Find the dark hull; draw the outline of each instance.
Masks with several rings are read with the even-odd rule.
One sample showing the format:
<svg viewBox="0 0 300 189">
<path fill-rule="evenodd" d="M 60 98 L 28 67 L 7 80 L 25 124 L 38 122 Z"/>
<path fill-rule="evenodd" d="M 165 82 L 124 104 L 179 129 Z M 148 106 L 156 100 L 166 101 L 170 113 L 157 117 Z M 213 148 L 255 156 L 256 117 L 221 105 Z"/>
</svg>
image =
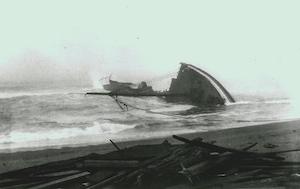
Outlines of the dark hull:
<svg viewBox="0 0 300 189">
<path fill-rule="evenodd" d="M 188 64 L 182 63 L 180 69 L 178 73 L 177 78 L 173 78 L 170 86 L 168 91 L 163 93 L 167 94 L 164 95 L 167 102 L 176 102 L 193 104 L 198 105 L 212 106 L 219 105 L 224 105 L 230 103 L 234 103 L 235 101 L 231 95 L 219 81 L 209 74 L 203 70 L 192 65 Z M 157 96 L 161 96 L 162 93 L 157 91 L 153 91 L 152 87 L 146 85 L 143 87 L 139 87 L 135 88 L 133 83 L 127 83 L 110 80 L 109 84 L 102 86 L 107 90 L 111 92 L 110 94 L 114 94 L 117 96 L 123 96 L 121 95 L 130 96 L 155 96 L 157 93 Z"/>
<path fill-rule="evenodd" d="M 169 101 L 180 101 L 189 102 L 194 104 L 211 105 L 223 105 L 227 103 L 231 103 L 235 102 L 233 98 L 225 88 L 213 77 L 206 72 L 192 65 L 183 63 L 182 64 L 178 74 L 177 79 L 173 78 L 169 89 L 169 93 L 174 94 L 180 94 L 184 97 L 169 98 Z"/>
</svg>

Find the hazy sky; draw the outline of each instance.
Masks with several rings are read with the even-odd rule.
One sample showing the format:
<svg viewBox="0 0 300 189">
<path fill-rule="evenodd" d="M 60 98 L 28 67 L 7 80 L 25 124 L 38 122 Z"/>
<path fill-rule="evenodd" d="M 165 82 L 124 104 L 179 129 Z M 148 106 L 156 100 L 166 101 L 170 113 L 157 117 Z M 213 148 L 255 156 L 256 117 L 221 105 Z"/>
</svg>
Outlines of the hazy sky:
<svg viewBox="0 0 300 189">
<path fill-rule="evenodd" d="M 291 96 L 298 96 L 299 92 L 298 87 L 299 74 L 298 67 L 300 60 L 300 1 L 252 0 L 237 0 L 177 1 L 173 0 L 167 1 L 158 0 L 142 1 L 109 0 L 105 1 L 95 0 L 35 0 L 18 1 L 14 0 L 1 0 L 0 5 L 0 80 L 5 81 L 31 81 L 66 80 L 70 78 L 74 81 L 87 80 L 91 77 L 96 78 L 112 73 L 120 79 L 135 79 L 152 77 L 178 70 L 178 62 L 187 62 L 205 69 L 220 80 L 230 90 L 236 92 L 245 92 L 270 94 L 274 92 L 285 93 Z"/>
</svg>

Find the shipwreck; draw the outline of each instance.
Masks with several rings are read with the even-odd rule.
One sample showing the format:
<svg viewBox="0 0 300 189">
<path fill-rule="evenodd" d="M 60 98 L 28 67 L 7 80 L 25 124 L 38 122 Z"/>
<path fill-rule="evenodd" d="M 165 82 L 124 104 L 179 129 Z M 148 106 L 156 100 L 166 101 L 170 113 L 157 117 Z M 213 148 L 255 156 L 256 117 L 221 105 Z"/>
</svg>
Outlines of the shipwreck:
<svg viewBox="0 0 300 189">
<path fill-rule="evenodd" d="M 177 77 L 172 79 L 171 84 L 168 90 L 163 92 L 159 91 L 155 91 L 144 81 L 137 84 L 126 82 L 122 82 L 116 81 L 109 79 L 109 84 L 103 85 L 103 88 L 110 92 L 89 92 L 86 94 L 93 95 L 108 95 L 113 97 L 117 101 L 117 96 L 130 96 L 134 97 L 145 96 L 153 96 L 164 97 L 168 101 L 180 101 L 200 105 L 224 105 L 230 103 L 234 103 L 235 101 L 231 95 L 219 81 L 205 71 L 191 64 L 182 63 L 178 73 Z"/>
<path fill-rule="evenodd" d="M 188 100 L 193 103 L 198 104 L 204 104 L 215 105 L 220 104 L 222 105 L 226 103 L 231 103 L 235 102 L 234 98 L 230 94 L 220 82 L 212 76 L 203 70 L 197 67 L 190 64 L 181 63 L 181 66 L 177 78 L 172 80 L 168 93 L 171 94 L 179 94 L 183 100 Z"/>
</svg>

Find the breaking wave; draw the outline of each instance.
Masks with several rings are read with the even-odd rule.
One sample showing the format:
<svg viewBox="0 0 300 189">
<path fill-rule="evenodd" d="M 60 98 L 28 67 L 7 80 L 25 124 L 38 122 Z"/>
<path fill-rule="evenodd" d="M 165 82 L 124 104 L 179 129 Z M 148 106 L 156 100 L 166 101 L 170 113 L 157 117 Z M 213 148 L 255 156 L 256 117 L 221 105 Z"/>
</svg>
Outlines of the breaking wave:
<svg viewBox="0 0 300 189">
<path fill-rule="evenodd" d="M 122 111 L 112 98 L 105 96 L 88 96 L 84 95 L 83 91 L 70 89 L 66 90 L 20 91 L 0 92 L 0 151 L 11 150 L 17 151 L 25 148 L 36 149 L 93 144 L 106 143 L 111 139 L 119 141 L 124 140 L 160 137 L 172 134 L 199 132 L 228 128 L 248 126 L 248 125 L 295 118 L 299 117 L 291 107 L 291 102 L 287 99 L 268 99 L 243 97 L 235 103 L 228 106 L 206 107 L 200 107 L 189 105 L 185 105 L 165 102 L 162 98 L 154 97 L 144 97 L 138 98 L 120 97 L 121 100 L 131 105 L 128 111 Z"/>
<path fill-rule="evenodd" d="M 37 131 L 33 131 L 19 130 L 13 131 L 6 135 L 0 135 L 0 149 L 2 149 L 9 144 L 10 148 L 19 148 L 24 147 L 24 143 L 26 143 L 26 148 L 38 147 L 42 145 L 42 146 L 65 145 L 72 141 L 72 145 L 83 143 L 87 142 L 87 140 L 77 140 L 78 137 L 85 138 L 96 137 L 98 143 L 102 143 L 106 142 L 106 137 L 102 137 L 104 136 L 111 135 L 127 129 L 134 128 L 136 125 L 131 125 L 112 123 L 104 123 L 94 122 L 93 126 L 87 127 L 56 128 L 50 129 L 42 129 Z"/>
</svg>

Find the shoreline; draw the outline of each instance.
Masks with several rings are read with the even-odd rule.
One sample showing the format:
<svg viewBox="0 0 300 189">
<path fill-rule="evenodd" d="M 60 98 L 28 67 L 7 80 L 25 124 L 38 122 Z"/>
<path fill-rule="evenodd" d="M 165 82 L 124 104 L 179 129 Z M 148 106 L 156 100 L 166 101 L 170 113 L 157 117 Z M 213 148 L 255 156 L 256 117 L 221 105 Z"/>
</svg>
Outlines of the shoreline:
<svg viewBox="0 0 300 189">
<path fill-rule="evenodd" d="M 227 128 L 222 130 L 218 130 L 205 132 L 200 132 L 181 134 L 179 135 L 191 139 L 201 136 L 206 141 L 214 142 L 219 145 L 239 149 L 251 143 L 257 142 L 259 144 L 252 150 L 255 151 L 264 152 L 277 151 L 300 148 L 300 124 L 300 120 L 294 120 L 292 121 L 277 122 L 254 125 L 250 125 L 245 127 L 233 128 Z M 0 153 L 0 173 L 2 173 L 10 171 L 29 167 L 39 165 L 46 163 L 74 158 L 87 155 L 91 153 L 96 153 L 103 154 L 115 150 L 112 144 L 107 144 L 91 145 L 76 147 L 65 147 L 57 149 L 48 149 L 33 151 L 23 151 L 8 153 Z M 166 137 L 161 137 L 142 140 L 136 140 L 120 142 L 115 141 L 120 148 L 124 148 L 136 145 L 149 144 L 157 144 L 161 143 L 165 140 L 175 144 L 180 142 L 172 138 L 172 136 L 168 136 Z M 300 156 L 300 153 L 289 153 L 283 155 L 288 161 L 298 160 Z M 273 148 L 265 147 L 270 144 L 276 146 Z"/>
<path fill-rule="evenodd" d="M 55 150 L 74 149 L 79 148 L 79 149 L 88 147 L 103 146 L 111 144 L 112 143 L 106 142 L 108 143 L 96 143 L 98 142 L 91 143 L 87 142 L 85 143 L 72 144 L 58 145 L 54 145 L 35 147 L 28 147 L 10 148 L 6 148 L 0 149 L 0 155 L 5 154 L 23 153 L 50 150 L 57 151 Z M 207 130 L 199 131 L 195 131 L 178 133 L 174 133 L 172 134 L 181 135 L 192 135 L 196 134 L 212 132 L 228 130 L 229 129 L 236 129 L 250 127 L 264 125 L 266 125 L 280 122 L 281 123 L 297 121 L 300 121 L 300 118 L 294 118 L 290 119 L 280 120 L 269 121 L 254 123 L 244 126 L 231 127 L 231 128 L 226 127 L 222 129 Z M 142 141 L 150 141 L 159 139 L 163 139 L 170 138 L 171 134 L 167 135 L 162 135 L 160 136 L 143 139 L 131 139 L 120 141 L 115 140 L 118 144 L 121 143 L 128 143 Z M 111 139 L 114 140 L 116 139 Z"/>
</svg>

